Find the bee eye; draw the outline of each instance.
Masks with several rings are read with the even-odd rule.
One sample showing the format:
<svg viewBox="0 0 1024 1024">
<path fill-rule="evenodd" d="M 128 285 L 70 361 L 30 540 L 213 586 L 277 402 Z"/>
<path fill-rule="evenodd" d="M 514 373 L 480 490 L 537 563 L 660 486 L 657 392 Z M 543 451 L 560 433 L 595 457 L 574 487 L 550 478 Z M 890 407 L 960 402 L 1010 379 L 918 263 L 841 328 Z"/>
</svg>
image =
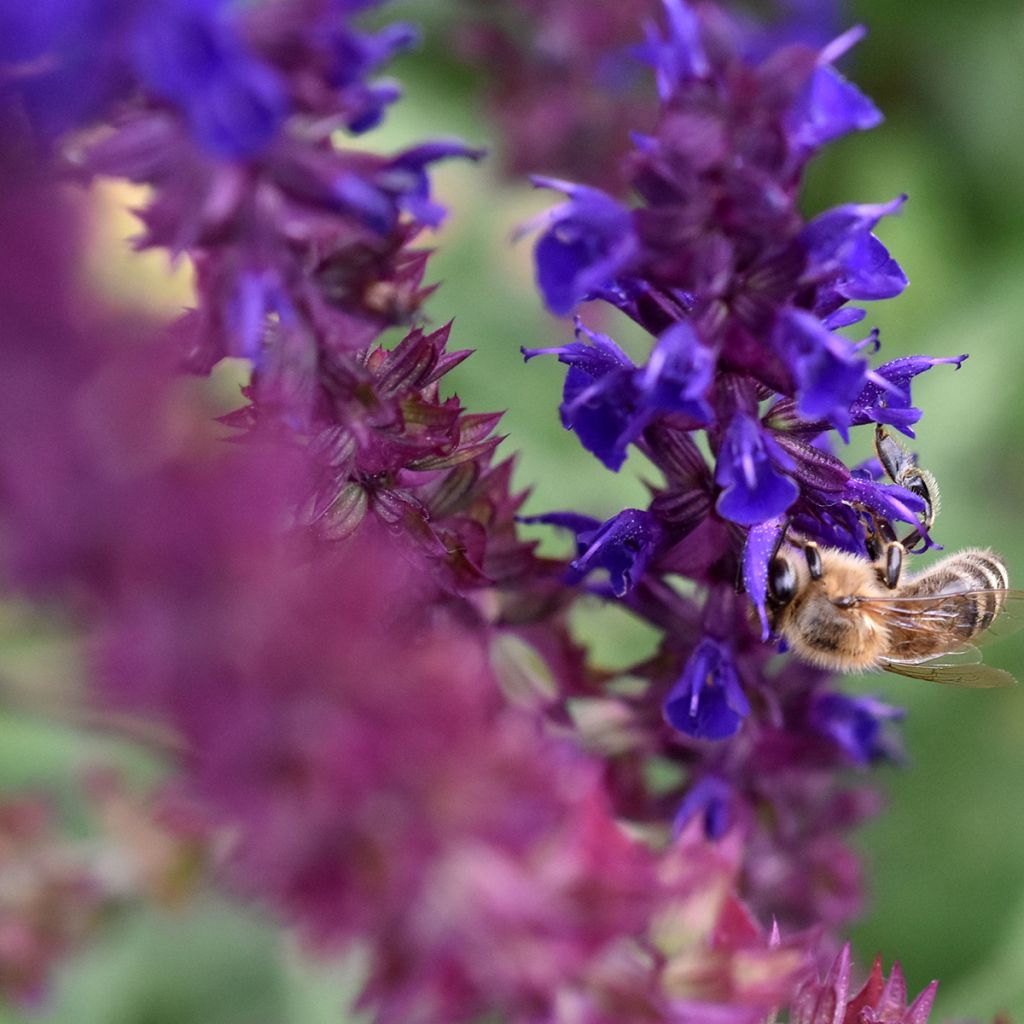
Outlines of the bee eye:
<svg viewBox="0 0 1024 1024">
<path fill-rule="evenodd" d="M 768 594 L 773 603 L 779 606 L 783 606 L 789 603 L 795 597 L 797 586 L 797 579 L 795 570 L 789 560 L 783 556 L 777 556 L 769 563 L 768 574 Z"/>
</svg>

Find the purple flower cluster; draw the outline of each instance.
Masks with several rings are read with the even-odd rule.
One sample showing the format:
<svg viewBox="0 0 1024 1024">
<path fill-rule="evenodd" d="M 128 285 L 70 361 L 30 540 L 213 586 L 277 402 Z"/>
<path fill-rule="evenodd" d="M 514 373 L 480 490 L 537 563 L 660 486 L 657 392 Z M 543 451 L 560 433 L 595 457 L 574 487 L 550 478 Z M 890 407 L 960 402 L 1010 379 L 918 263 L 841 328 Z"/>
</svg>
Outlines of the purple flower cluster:
<svg viewBox="0 0 1024 1024">
<path fill-rule="evenodd" d="M 630 128 L 651 123 L 655 110 L 652 93 L 633 52 L 642 42 L 642 21 L 657 9 L 653 0 L 624 5 L 607 0 L 581 4 L 573 0 L 522 0 L 501 4 L 467 0 L 454 32 L 460 57 L 467 63 L 487 72 L 484 80 L 492 119 L 499 133 L 499 156 L 508 175 L 518 178 L 538 171 L 584 177 L 619 192 L 624 184 L 619 159 L 628 149 Z"/>
<path fill-rule="evenodd" d="M 355 31 L 346 17 L 368 6 L 366 0 L 307 0 L 250 13 L 228 0 L 97 0 L 91 3 L 44 0 L 36 5 L 5 4 L 0 60 L 6 68 L 0 98 L 5 113 L 35 141 L 44 144 L 108 118 L 118 119 L 144 95 L 147 107 L 181 118 L 189 138 L 213 158 L 245 159 L 266 151 L 277 139 L 289 114 L 301 112 L 362 132 L 379 122 L 385 106 L 396 99 L 399 92 L 389 83 L 368 83 L 365 78 L 416 37 L 406 26 L 395 26 L 377 35 Z"/>
<path fill-rule="evenodd" d="M 410 43 L 416 34 L 401 24 L 371 34 L 354 28 L 351 17 L 368 4 L 325 0 L 247 5 L 212 2 L 121 4 L 109 2 L 106 17 L 88 24 L 95 50 L 110 60 L 91 63 L 87 72 L 122 84 L 120 92 L 104 88 L 105 104 L 77 117 L 78 136 L 59 150 L 75 174 L 123 177 L 151 188 L 138 247 L 160 247 L 191 260 L 196 274 L 196 305 L 170 331 L 186 370 L 205 374 L 225 355 L 251 361 L 250 404 L 225 419 L 234 428 L 311 452 L 314 470 L 296 513 L 303 525 L 335 541 L 352 534 L 367 514 L 408 536 L 458 585 L 509 577 L 529 563 L 529 546 L 516 540 L 512 519 L 519 501 L 509 492 L 510 466 L 492 464 L 498 416 L 466 414 L 455 398 L 441 399 L 438 380 L 468 354 L 446 352 L 447 328 L 425 332 L 419 307 L 432 289 L 422 284 L 429 252 L 411 246 L 422 229 L 437 226 L 445 212 L 431 197 L 427 169 L 437 160 L 481 155 L 456 140 L 429 141 L 388 157 L 337 144 L 338 131 L 359 132 L 375 124 L 398 89 L 367 80 L 393 53 Z M 70 75 L 76 67 L 65 49 L 67 25 L 17 25 L 34 62 L 15 65 L 9 101 L 41 136 L 45 126 L 34 117 L 33 90 L 47 89 L 51 68 Z M 399 326 L 410 332 L 393 351 L 373 346 L 386 330 Z M 86 131 L 100 115 L 111 121 L 105 132 Z M 243 129 L 247 137 L 222 145 L 224 134 Z"/>
<path fill-rule="evenodd" d="M 0 8 L 1 228 L 20 244 L 0 252 L 0 429 L 0 573 L 7 589 L 56 607 L 80 644 L 89 709 L 155 724 L 176 753 L 169 792 L 191 814 L 168 831 L 203 851 L 212 877 L 269 909 L 322 956 L 357 945 L 369 954 L 361 1006 L 381 1022 L 759 1022 L 783 1008 L 805 1024 L 869 1019 L 924 1024 L 932 988 L 908 1008 L 898 968 L 884 984 L 880 964 L 852 998 L 848 952 L 818 981 L 835 947 L 830 932 L 859 906 L 859 868 L 842 835 L 875 809 L 874 795 L 840 774 L 898 754 L 893 707 L 825 690 L 821 673 L 796 663 L 777 670 L 734 583 L 740 576 L 763 613 L 766 562 L 787 518 L 805 536 L 863 551 L 862 515 L 917 522 L 921 498 L 846 467 L 829 451 L 826 432 L 878 421 L 912 432 L 911 380 L 941 359 L 901 359 L 870 369 L 868 348 L 835 332 L 861 317 L 847 303 L 896 294 L 906 281 L 872 230 L 897 204 L 840 207 L 806 223 L 795 207 L 801 169 L 823 142 L 878 121 L 874 107 L 832 67 L 851 37 L 821 48 L 798 42 L 775 50 L 709 5 L 696 10 L 669 0 L 667 31 L 650 31 L 639 52 L 655 69 L 663 109 L 654 135 L 640 137 L 627 171 L 644 202 L 634 209 L 593 188 L 542 178 L 567 198 L 543 223 L 537 250 L 542 293 L 556 313 L 600 297 L 650 333 L 651 355 L 639 366 L 610 338 L 577 322 L 576 341 L 551 351 L 568 367 L 561 416 L 589 452 L 617 471 L 635 444 L 665 475 L 646 509 L 625 509 L 606 522 L 569 512 L 539 517 L 575 534 L 571 565 L 540 558 L 518 532 L 510 461 L 495 462 L 497 415 L 471 413 L 441 391 L 445 374 L 469 354 L 447 349 L 450 325 L 429 327 L 422 313 L 428 255 L 414 241 L 445 214 L 430 192 L 429 167 L 440 159 L 480 155 L 459 141 L 430 141 L 386 157 L 345 143 L 377 121 L 397 90 L 370 77 L 414 36 L 405 25 L 365 33 L 351 19 L 373 0 L 63 2 Z M 98 309 L 77 272 L 82 226 L 65 181 L 123 177 L 149 187 L 139 244 L 190 259 L 196 271 L 196 306 L 168 330 Z M 625 687 L 614 687 L 570 637 L 565 612 L 586 588 L 610 595 L 662 630 L 662 646 Z M 214 422 L 199 376 L 227 355 L 245 358 L 252 372 L 239 408 Z M 28 955 L 33 990 L 64 942 Z M 32 917 L 13 915 L 0 931 L 34 942 Z M 701 605 L 672 585 L 679 574 L 702 585 Z"/>
<path fill-rule="evenodd" d="M 482 72 L 491 118 L 499 134 L 499 156 L 507 173 L 514 177 L 540 172 L 577 178 L 619 194 L 629 182 L 621 160 L 631 147 L 632 132 L 649 128 L 656 120 L 657 96 L 636 55 L 644 50 L 643 23 L 657 14 L 660 4 L 650 0 L 623 5 L 612 0 L 508 0 L 500 5 L 480 0 L 463 0 L 451 32 L 462 60 Z M 748 53 L 762 53 L 792 41 L 820 47 L 837 35 L 842 4 L 834 0 L 770 0 L 743 14 Z"/>
<path fill-rule="evenodd" d="M 846 440 L 851 426 L 884 422 L 911 436 L 921 412 L 911 402 L 911 381 L 933 366 L 965 359 L 901 358 L 872 367 L 877 331 L 856 342 L 839 332 L 867 315 L 856 303 L 893 297 L 905 289 L 907 278 L 874 232 L 905 200 L 840 206 L 806 219 L 797 205 L 804 168 L 825 143 L 880 122 L 876 107 L 834 65 L 864 33 L 855 28 L 823 46 L 787 41 L 775 47 L 714 5 L 665 0 L 664 28 L 650 27 L 642 54 L 654 69 L 662 109 L 653 133 L 637 136 L 626 166 L 639 202 L 633 207 L 592 186 L 536 177 L 535 184 L 563 193 L 564 202 L 533 222 L 538 286 L 550 311 L 563 316 L 594 300 L 613 306 L 647 332 L 651 347 L 647 363 L 638 367 L 609 336 L 592 331 L 577 313 L 575 341 L 555 349 L 524 349 L 525 358 L 551 353 L 568 367 L 560 412 L 563 425 L 610 470 L 619 471 L 633 445 L 665 475 L 647 509 L 626 509 L 603 523 L 563 512 L 536 518 L 574 531 L 578 550 L 566 577 L 574 583 L 603 571 L 610 582 L 591 579 L 589 589 L 615 597 L 664 632 L 661 653 L 637 670 L 649 688 L 631 703 L 629 716 L 646 740 L 611 769 L 623 773 L 621 813 L 642 819 L 664 816 L 673 800 L 679 823 L 699 817 L 713 840 L 736 828 L 748 834 L 747 893 L 758 908 L 789 924 L 842 923 L 859 907 L 859 871 L 838 837 L 873 810 L 874 800 L 843 787 L 841 769 L 898 755 L 890 723 L 900 712 L 875 700 L 828 693 L 821 673 L 799 665 L 773 670 L 766 609 L 767 565 L 786 531 L 864 556 L 868 525 L 874 518 L 917 525 L 924 507 L 917 494 L 879 481 L 867 468 L 849 469 L 832 453 L 831 430 Z M 666 793 L 636 785 L 641 764 L 653 754 L 685 767 L 689 782 Z M 701 585 L 702 603 L 680 597 L 668 578 L 683 574 Z M 762 620 L 760 638 L 749 625 L 751 602 Z"/>
</svg>

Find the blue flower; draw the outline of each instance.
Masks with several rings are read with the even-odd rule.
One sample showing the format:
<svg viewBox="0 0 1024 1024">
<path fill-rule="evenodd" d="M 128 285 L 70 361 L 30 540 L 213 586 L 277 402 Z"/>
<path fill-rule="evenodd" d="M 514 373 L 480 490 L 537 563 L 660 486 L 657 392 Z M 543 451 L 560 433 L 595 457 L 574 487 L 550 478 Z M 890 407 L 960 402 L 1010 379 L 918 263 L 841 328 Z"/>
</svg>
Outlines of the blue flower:
<svg viewBox="0 0 1024 1024">
<path fill-rule="evenodd" d="M 838 693 L 823 693 L 816 698 L 811 710 L 811 723 L 816 730 L 834 742 L 855 763 L 864 764 L 883 759 L 897 759 L 900 754 L 899 746 L 884 728 L 886 722 L 900 721 L 905 715 L 905 709 L 892 706 L 870 697 L 852 697 Z"/>
<path fill-rule="evenodd" d="M 904 488 L 893 484 L 882 484 L 851 477 L 844 490 L 844 497 L 849 501 L 869 510 L 882 519 L 913 524 L 920 530 L 929 544 L 930 542 L 919 522 L 920 516 L 925 512 L 925 503 L 919 496 Z"/>
<path fill-rule="evenodd" d="M 570 565 L 570 580 L 578 580 L 597 569 L 607 570 L 612 591 L 618 597 L 622 597 L 634 587 L 641 577 L 661 538 L 661 528 L 655 519 L 647 510 L 625 509 L 597 528 L 577 535 L 580 554 Z"/>
<path fill-rule="evenodd" d="M 393 158 L 374 178 L 374 184 L 385 194 L 392 198 L 400 209 L 427 226 L 438 227 L 447 211 L 442 205 L 433 201 L 430 194 L 430 180 L 426 170 L 429 165 L 441 160 L 459 158 L 475 161 L 482 159 L 486 152 L 482 149 L 471 147 L 456 139 L 435 139 L 406 149 Z"/>
<path fill-rule="evenodd" d="M 851 131 L 872 129 L 882 122 L 882 114 L 870 100 L 830 65 L 864 36 L 864 28 L 856 27 L 845 33 L 822 50 L 816 68 L 789 111 L 785 122 L 790 144 L 799 149 L 815 150 Z"/>
<path fill-rule="evenodd" d="M 640 56 L 654 67 L 659 96 L 664 101 L 669 100 L 682 83 L 707 76 L 710 71 L 710 66 L 700 38 L 700 23 L 690 6 L 682 0 L 664 0 L 668 31 L 666 37 L 662 37 L 653 23 L 647 23 L 647 43 L 639 50 Z"/>
<path fill-rule="evenodd" d="M 895 213 L 907 198 L 901 195 L 887 204 L 848 204 L 833 208 L 812 220 L 801 233 L 800 241 L 807 255 L 806 279 L 819 286 L 820 292 L 814 311 L 825 316 L 848 300 L 878 300 L 897 296 L 906 288 L 908 281 L 902 270 L 872 231 L 882 217 Z"/>
<path fill-rule="evenodd" d="M 776 324 L 775 345 L 784 355 L 795 376 L 797 387 L 797 411 L 810 420 L 826 419 L 841 431 L 844 437 L 851 419 L 850 406 L 863 390 L 869 363 L 867 359 L 856 354 L 856 349 L 849 341 L 832 333 L 813 315 L 803 310 L 789 309 L 781 314 Z"/>
<path fill-rule="evenodd" d="M 736 733 L 751 708 L 743 692 L 729 647 L 707 636 L 698 645 L 687 662 L 682 674 L 667 696 L 663 710 L 666 721 L 676 729 L 694 738 L 718 740 L 728 737 Z"/>
<path fill-rule="evenodd" d="M 519 519 L 525 523 L 544 523 L 571 530 L 576 534 L 577 556 L 570 564 L 567 576 L 569 582 L 577 583 L 591 572 L 600 569 L 607 571 L 612 592 L 616 597 L 623 597 L 637 584 L 662 537 L 661 527 L 649 511 L 634 509 L 626 509 L 602 524 L 591 517 L 569 512 L 553 513 Z"/>
<path fill-rule="evenodd" d="M 716 509 L 722 517 L 742 525 L 751 526 L 776 517 L 787 510 L 798 497 L 799 489 L 794 481 L 782 471 L 795 469 L 795 463 L 769 434 L 762 429 L 754 417 L 744 412 L 736 412 L 726 431 L 716 465 L 715 482 L 724 488 L 716 503 Z"/>
<path fill-rule="evenodd" d="M 545 177 L 533 177 L 534 185 L 563 191 L 570 199 L 538 219 L 548 226 L 536 243 L 534 251 L 538 284 L 549 309 L 557 315 L 567 315 L 579 303 L 613 289 L 619 276 L 625 273 L 635 258 L 638 247 L 629 210 L 600 190 Z M 539 223 L 535 220 L 527 229 Z"/>
<path fill-rule="evenodd" d="M 447 210 L 432 199 L 427 168 L 432 162 L 455 157 L 478 160 L 484 155 L 482 150 L 470 147 L 458 140 L 438 139 L 415 146 L 377 164 L 355 165 L 324 184 L 335 202 L 376 232 L 386 234 L 394 230 L 403 212 L 408 213 L 421 223 L 431 227 L 439 226 Z"/>
<path fill-rule="evenodd" d="M 364 80 L 398 53 L 415 45 L 419 39 L 419 33 L 411 26 L 401 23 L 388 26 L 377 33 L 359 32 L 342 22 L 327 41 L 335 59 L 328 75 L 334 87 L 345 91 L 346 105 L 350 111 L 346 123 L 350 131 L 358 134 L 377 126 L 382 119 L 385 107 L 400 97 L 400 90 L 390 82 L 369 84 Z"/>
<path fill-rule="evenodd" d="M 536 516 L 520 517 L 518 521 L 529 524 L 543 523 L 572 531 L 576 536 L 577 554 L 570 563 L 566 579 L 571 583 L 579 582 L 591 572 L 600 569 L 607 571 L 612 593 L 617 597 L 623 597 L 636 585 L 654 554 L 662 537 L 662 528 L 654 516 L 647 510 L 626 509 L 603 523 L 595 518 L 572 512 L 554 512 Z"/>
<path fill-rule="evenodd" d="M 752 526 L 747 535 L 742 554 L 742 574 L 744 587 L 758 614 L 762 629 L 761 639 L 767 641 L 771 634 L 766 608 L 768 566 L 777 548 L 785 522 L 779 517 Z"/>
<path fill-rule="evenodd" d="M 689 789 L 674 818 L 672 829 L 674 836 L 678 836 L 690 821 L 700 816 L 704 833 L 709 840 L 717 842 L 731 827 L 734 817 L 734 804 L 736 797 L 733 787 L 719 777 L 712 775 L 705 775 Z"/>
<path fill-rule="evenodd" d="M 672 412 L 682 414 L 695 425 L 708 423 L 714 415 L 705 397 L 713 381 L 717 358 L 714 350 L 700 342 L 692 326 L 687 321 L 676 321 L 659 336 L 647 364 L 637 376 L 637 388 L 646 407 L 653 411 Z"/>
<path fill-rule="evenodd" d="M 638 410 L 635 383 L 635 365 L 610 337 L 589 330 L 577 321 L 576 338 L 586 337 L 588 342 L 579 341 L 554 349 L 521 349 L 526 360 L 542 354 L 554 354 L 568 366 L 559 413 L 564 427 L 575 432 L 584 448 L 596 455 L 608 468 L 617 471 L 625 461 L 628 444 L 642 431 L 644 415 Z"/>
<path fill-rule="evenodd" d="M 133 36 L 134 66 L 143 83 L 155 93 L 181 109 L 197 142 L 214 155 L 232 160 L 257 155 L 276 135 L 289 109 L 285 88 L 277 73 L 249 53 L 234 24 L 226 0 L 160 0 L 151 4 L 138 19 Z"/>
<path fill-rule="evenodd" d="M 626 459 L 627 449 L 658 412 L 674 412 L 686 417 L 694 427 L 709 422 L 713 412 L 704 397 L 713 379 L 716 355 L 709 347 L 701 345 L 690 325 L 681 321 L 670 326 L 656 342 L 646 367 L 638 368 L 610 337 L 589 330 L 577 320 L 576 329 L 577 342 L 551 349 L 521 349 L 527 360 L 543 354 L 554 354 L 568 367 L 560 410 L 563 425 L 576 433 L 582 444 L 612 470 L 617 471 Z"/>
<path fill-rule="evenodd" d="M 6 2 L 0 12 L 0 102 L 14 95 L 24 109 L 28 121 L 39 138 L 48 143 L 65 131 L 74 130 L 101 113 L 106 104 L 126 91 L 130 83 L 117 45 L 126 15 L 123 4 L 112 0 L 38 0 L 28 3 Z M 8 74 L 5 64 L 14 65 L 14 73 Z"/>
<path fill-rule="evenodd" d="M 967 353 L 956 357 L 936 358 L 921 356 L 902 357 L 878 367 L 851 407 L 851 422 L 856 425 L 874 422 L 893 426 L 911 438 L 916 436 L 911 426 L 921 418 L 921 410 L 912 405 L 911 382 L 916 376 L 939 364 L 953 364 L 957 370 L 967 358 Z"/>
</svg>

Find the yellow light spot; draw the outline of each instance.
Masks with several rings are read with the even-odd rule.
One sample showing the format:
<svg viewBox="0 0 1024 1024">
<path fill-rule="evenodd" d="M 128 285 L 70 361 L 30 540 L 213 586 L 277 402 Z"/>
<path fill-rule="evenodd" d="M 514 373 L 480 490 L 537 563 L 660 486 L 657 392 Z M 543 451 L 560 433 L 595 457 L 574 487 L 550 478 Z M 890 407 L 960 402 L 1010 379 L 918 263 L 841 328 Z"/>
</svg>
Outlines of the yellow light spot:
<svg viewBox="0 0 1024 1024">
<path fill-rule="evenodd" d="M 92 189 L 92 224 L 85 257 L 86 286 L 118 307 L 169 317 L 175 316 L 193 302 L 193 281 L 191 261 L 181 258 L 173 266 L 167 252 L 158 249 L 136 252 L 129 241 L 141 232 L 141 224 L 131 211 L 143 207 L 149 199 L 150 189 L 124 182 L 101 182 Z"/>
</svg>

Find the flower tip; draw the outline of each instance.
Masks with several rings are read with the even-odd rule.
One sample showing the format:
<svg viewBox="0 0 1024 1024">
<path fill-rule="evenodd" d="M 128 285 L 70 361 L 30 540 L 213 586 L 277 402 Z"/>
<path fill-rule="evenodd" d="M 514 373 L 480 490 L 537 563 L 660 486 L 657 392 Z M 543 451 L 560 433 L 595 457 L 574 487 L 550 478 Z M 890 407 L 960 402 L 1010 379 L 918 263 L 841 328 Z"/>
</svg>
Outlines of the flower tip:
<svg viewBox="0 0 1024 1024">
<path fill-rule="evenodd" d="M 573 183 L 566 180 L 543 175 L 530 174 L 528 177 L 533 187 L 549 189 L 562 192 L 564 194 L 569 195 L 578 187 Z"/>
<path fill-rule="evenodd" d="M 867 34 L 867 27 L 861 23 L 851 27 L 829 43 L 821 50 L 819 58 L 819 65 L 833 64 L 854 46 L 865 38 Z"/>
<path fill-rule="evenodd" d="M 513 245 L 517 244 L 528 235 L 549 224 L 551 220 L 551 210 L 546 210 L 537 215 L 526 220 L 515 226 L 509 233 L 509 243 Z"/>
<path fill-rule="evenodd" d="M 851 944 L 848 940 L 837 955 L 830 972 L 833 977 L 841 977 L 848 976 L 851 966 L 852 953 Z"/>
<path fill-rule="evenodd" d="M 649 134 L 643 133 L 636 131 L 630 131 L 630 138 L 633 144 L 636 149 L 646 153 L 656 153 L 658 149 L 658 142 L 657 138 Z"/>
<path fill-rule="evenodd" d="M 904 192 L 899 194 L 890 201 L 879 206 L 880 216 L 888 216 L 897 214 L 905 203 L 909 200 L 909 194 Z"/>
<path fill-rule="evenodd" d="M 905 1019 L 908 1024 L 927 1024 L 936 995 L 939 983 L 937 980 L 933 980 L 929 985 L 925 987 L 908 1007 Z"/>
<path fill-rule="evenodd" d="M 522 353 L 525 363 L 536 356 L 545 355 L 561 355 L 564 349 L 560 347 L 544 348 L 529 348 L 525 346 L 520 346 L 520 352 Z"/>
</svg>

